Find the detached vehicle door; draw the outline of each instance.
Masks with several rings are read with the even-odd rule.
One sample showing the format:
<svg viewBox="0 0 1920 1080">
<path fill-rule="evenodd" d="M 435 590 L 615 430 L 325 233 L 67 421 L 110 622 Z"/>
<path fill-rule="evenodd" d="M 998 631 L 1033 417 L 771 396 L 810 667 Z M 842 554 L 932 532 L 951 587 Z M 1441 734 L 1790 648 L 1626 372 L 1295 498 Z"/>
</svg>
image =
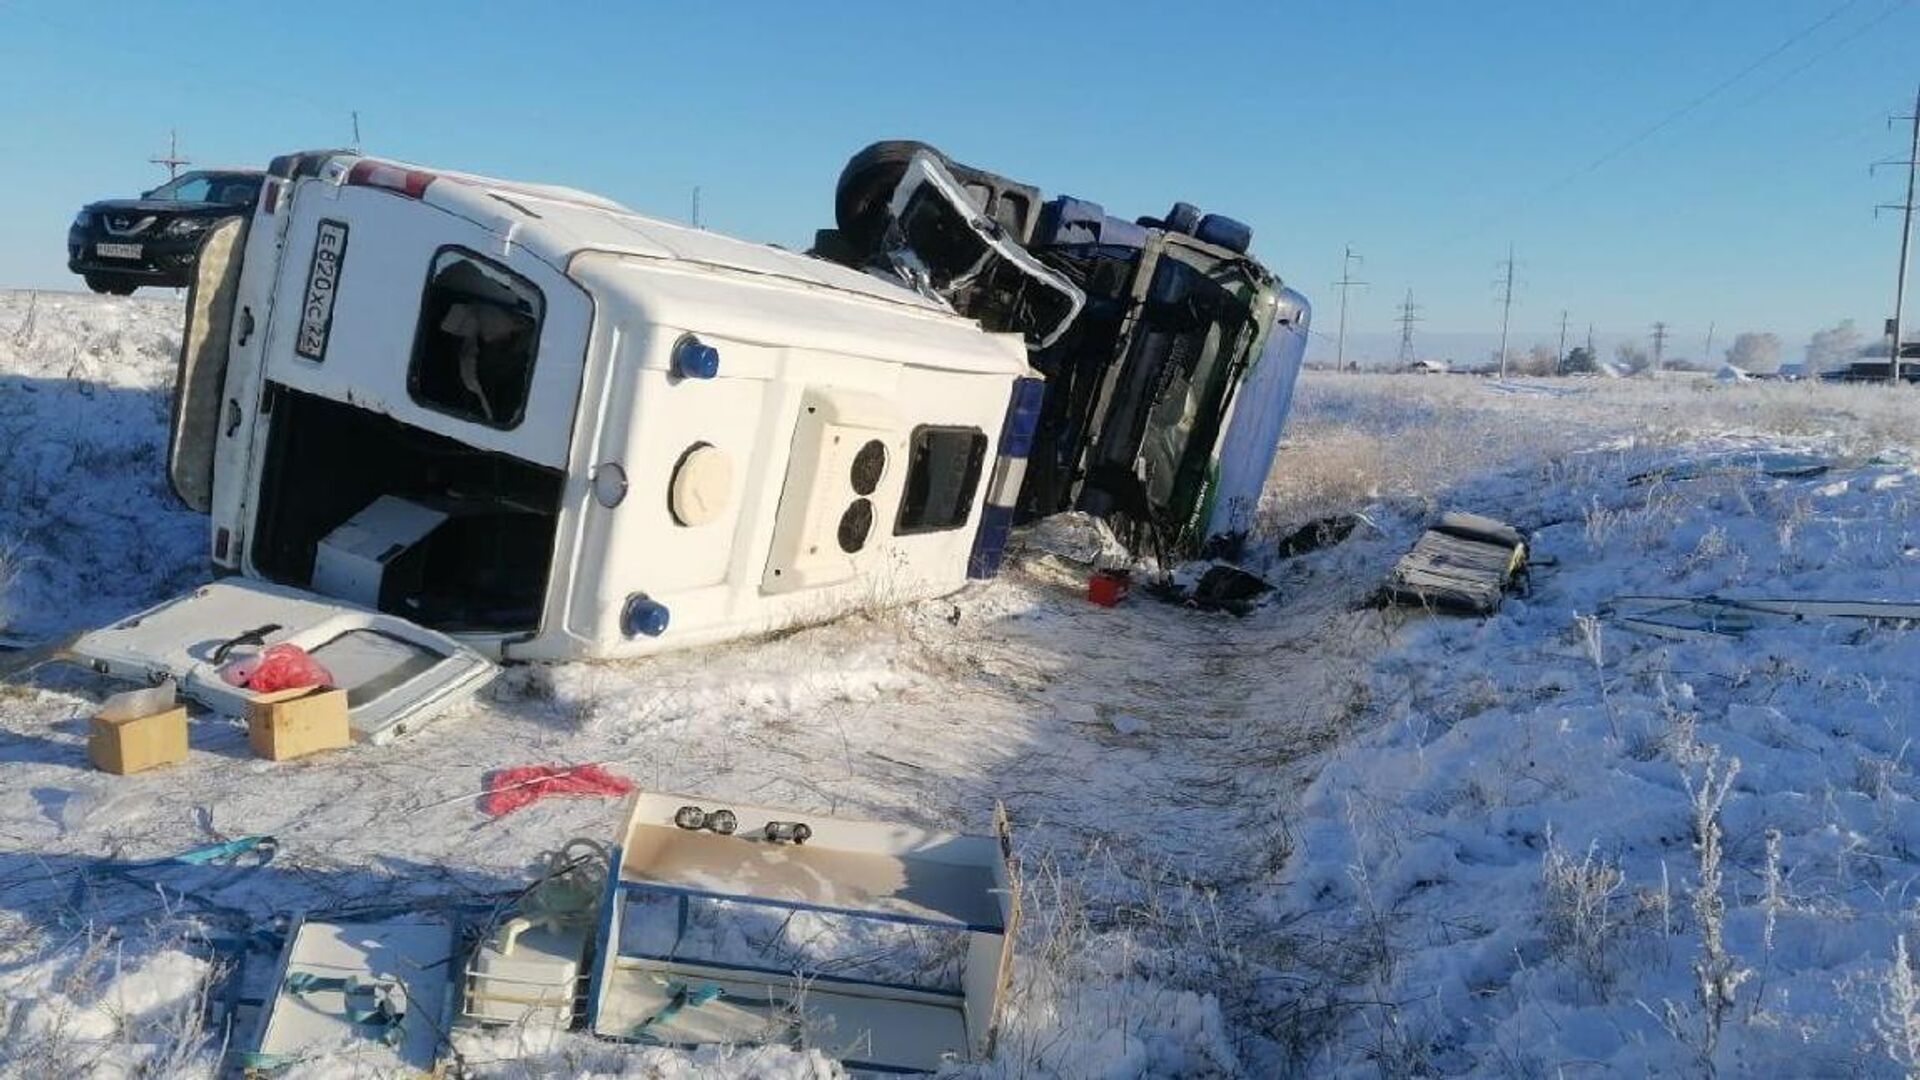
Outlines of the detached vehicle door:
<svg viewBox="0 0 1920 1080">
<path fill-rule="evenodd" d="M 202 240 L 197 257 L 195 277 L 190 287 L 172 406 L 169 445 L 169 477 L 176 495 L 189 507 L 204 514 L 211 509 L 216 446 L 219 438 L 235 300 L 244 256 L 249 217 L 237 216 L 220 221 Z"/>
<path fill-rule="evenodd" d="M 455 640 L 394 616 L 368 611 L 293 588 L 238 578 L 213 583 L 79 638 L 71 650 L 101 673 L 145 683 L 175 678 L 183 694 L 224 715 L 243 716 L 258 694 L 223 681 L 220 670 L 247 649 L 289 642 L 305 650 L 332 674 L 332 685 L 347 692 L 350 724 L 357 739 L 378 742 L 405 732 L 413 724 L 483 687 L 499 670 L 493 663 Z"/>
</svg>

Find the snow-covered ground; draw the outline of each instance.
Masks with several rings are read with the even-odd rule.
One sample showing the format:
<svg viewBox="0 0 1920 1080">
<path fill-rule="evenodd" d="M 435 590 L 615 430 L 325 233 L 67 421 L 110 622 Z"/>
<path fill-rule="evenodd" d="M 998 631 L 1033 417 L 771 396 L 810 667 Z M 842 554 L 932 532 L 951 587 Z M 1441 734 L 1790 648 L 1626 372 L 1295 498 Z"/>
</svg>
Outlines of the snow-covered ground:
<svg viewBox="0 0 1920 1080">
<path fill-rule="evenodd" d="M 237 727 L 197 716 L 187 765 L 124 779 L 88 769 L 85 717 L 111 686 L 77 670 L 46 668 L 0 698 L 0 1074 L 211 1075 L 221 1046 L 199 1008 L 218 967 L 192 937 L 295 911 L 455 904 L 523 885 L 541 854 L 576 836 L 610 839 L 620 810 L 611 800 L 553 800 L 493 821 L 471 799 L 491 769 L 537 762 L 601 762 L 646 788 L 969 831 L 986 830 L 996 798 L 1013 814 L 1029 913 L 998 1054 L 956 1075 L 1059 1077 L 1671 1073 L 1899 1075 L 1920 1043 L 1920 992 L 1895 956 L 1916 934 L 1915 641 L 1895 626 L 1771 619 L 1741 639 L 1674 642 L 1632 633 L 1600 613 L 1621 593 L 1920 599 L 1920 474 L 1909 462 L 1913 394 L 1866 387 L 1589 380 L 1545 382 L 1309 373 L 1265 511 L 1271 534 L 1326 513 L 1359 512 L 1366 522 L 1346 543 L 1265 567 L 1279 597 L 1244 619 L 1172 608 L 1138 596 L 1111 612 L 1085 603 L 1078 579 L 1038 559 L 963 595 L 762 641 L 641 663 L 514 668 L 478 699 L 402 740 L 279 765 L 251 759 Z M 171 504 L 161 460 L 178 302 L 0 294 L 0 631 L 45 638 L 166 598 L 203 574 L 204 520 Z M 1483 621 L 1374 610 L 1363 602 L 1434 510 L 1458 507 L 1504 517 L 1534 532 L 1540 567 L 1531 593 Z M 478 1075 L 827 1076 L 839 1067 L 816 1052 L 777 1047 L 673 1051 L 525 1032 L 457 1032 L 453 1046 Z M 279 838 L 279 857 L 258 869 L 181 868 L 116 876 L 125 863 L 256 832 Z M 1747 449 L 1796 449 L 1832 459 L 1825 475 L 1782 480 L 1742 466 L 1636 484 L 1651 469 Z M 374 1072 L 373 1058 L 348 1050 L 295 1068 L 315 1077 Z M 1702 810 L 1720 860 L 1704 867 L 1696 842 Z"/>
</svg>

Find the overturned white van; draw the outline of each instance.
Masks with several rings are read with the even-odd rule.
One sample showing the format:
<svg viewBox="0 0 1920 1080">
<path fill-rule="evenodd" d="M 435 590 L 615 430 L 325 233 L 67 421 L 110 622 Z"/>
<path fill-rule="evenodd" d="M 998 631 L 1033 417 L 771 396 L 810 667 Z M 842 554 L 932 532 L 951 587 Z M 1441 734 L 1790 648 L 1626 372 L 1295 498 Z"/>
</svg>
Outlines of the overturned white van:
<svg viewBox="0 0 1920 1080">
<path fill-rule="evenodd" d="M 225 636 L 297 639 L 318 613 L 367 636 L 355 653 L 374 687 L 407 682 L 440 661 L 373 644 L 442 641 L 498 660 L 629 656 L 695 645 L 948 592 L 996 568 L 1004 529 L 983 530 L 991 487 L 1009 507 L 1040 396 L 1019 333 L 989 333 L 936 298 L 818 259 L 643 217 L 614 203 L 570 190 L 439 172 L 344 152 L 311 152 L 276 159 L 250 220 L 235 220 L 208 239 L 188 307 L 169 466 L 176 491 L 208 513 L 216 569 L 238 577 L 82 639 L 95 666 L 185 677 Z"/>
</svg>

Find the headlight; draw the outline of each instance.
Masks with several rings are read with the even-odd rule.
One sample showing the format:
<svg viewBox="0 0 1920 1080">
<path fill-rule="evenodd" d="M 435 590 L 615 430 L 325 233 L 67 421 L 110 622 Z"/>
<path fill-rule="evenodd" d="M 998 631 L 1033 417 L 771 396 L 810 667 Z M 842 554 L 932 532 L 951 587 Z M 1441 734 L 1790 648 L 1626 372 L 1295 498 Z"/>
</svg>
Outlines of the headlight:
<svg viewBox="0 0 1920 1080">
<path fill-rule="evenodd" d="M 90 224 L 91 215 L 85 211 L 77 213 L 72 223 L 72 228 L 81 229 L 86 229 Z"/>
<path fill-rule="evenodd" d="M 169 223 L 163 231 L 163 235 L 174 238 L 183 238 L 195 236 L 207 230 L 213 223 L 211 219 L 205 218 L 182 218 Z"/>
</svg>

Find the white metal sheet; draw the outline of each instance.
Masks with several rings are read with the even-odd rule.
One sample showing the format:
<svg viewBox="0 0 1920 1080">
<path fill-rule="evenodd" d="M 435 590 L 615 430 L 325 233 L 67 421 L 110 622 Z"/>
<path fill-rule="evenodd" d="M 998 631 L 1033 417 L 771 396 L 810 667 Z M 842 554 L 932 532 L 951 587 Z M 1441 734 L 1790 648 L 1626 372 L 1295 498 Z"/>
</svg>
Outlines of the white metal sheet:
<svg viewBox="0 0 1920 1080">
<path fill-rule="evenodd" d="M 449 637 L 393 616 L 359 609 L 293 588 L 236 578 L 212 583 L 108 627 L 83 635 L 71 650 L 103 673 L 150 683 L 170 676 L 178 681 L 182 693 L 223 714 L 242 717 L 256 695 L 222 681 L 215 657 L 223 644 L 253 633 L 265 645 L 289 642 L 316 654 L 332 671 L 337 686 L 348 691 L 351 725 L 357 738 L 380 741 L 475 691 L 498 673 L 495 664 Z"/>
</svg>

